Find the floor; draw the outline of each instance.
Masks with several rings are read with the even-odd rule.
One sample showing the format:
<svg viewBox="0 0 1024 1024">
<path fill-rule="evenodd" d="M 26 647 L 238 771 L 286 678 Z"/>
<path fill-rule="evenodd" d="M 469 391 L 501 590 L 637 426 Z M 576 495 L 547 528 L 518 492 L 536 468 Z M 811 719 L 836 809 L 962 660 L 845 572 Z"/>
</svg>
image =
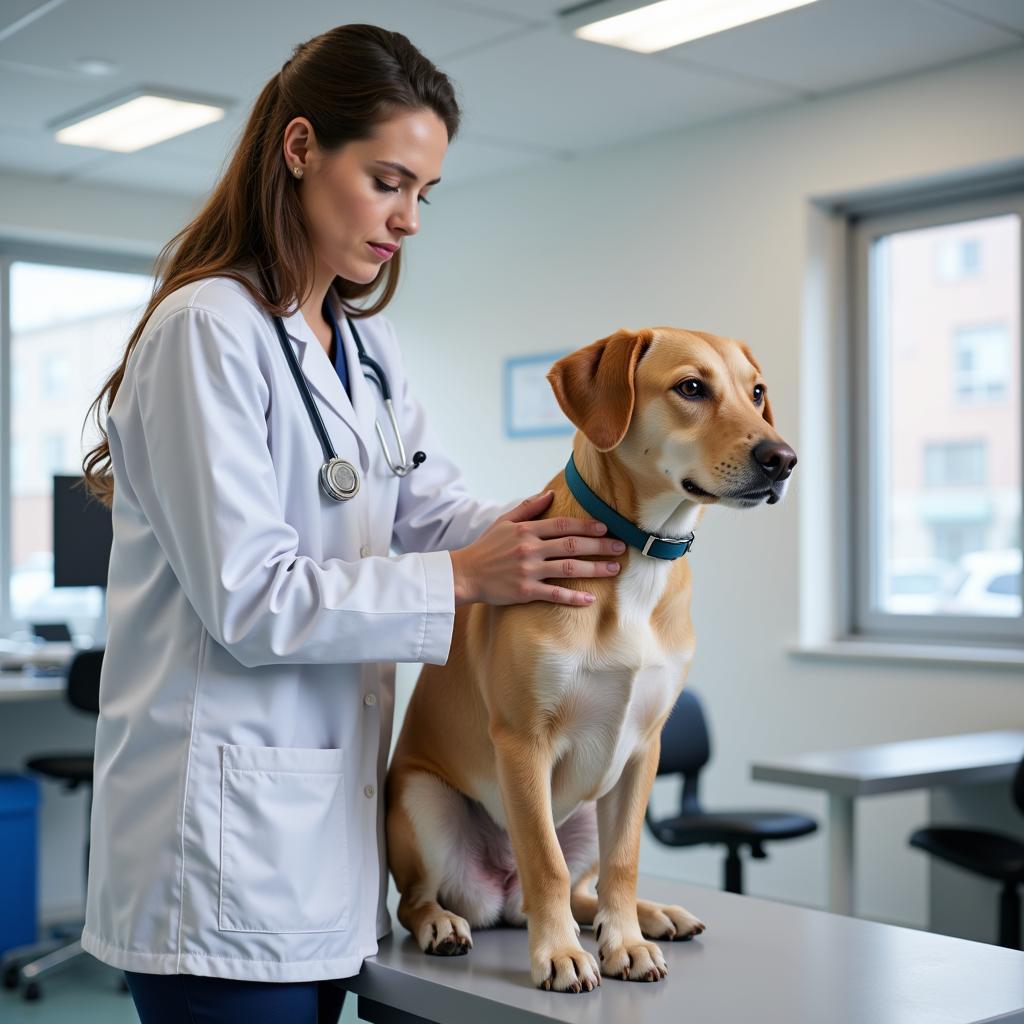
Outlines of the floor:
<svg viewBox="0 0 1024 1024">
<path fill-rule="evenodd" d="M 65 970 L 57 972 L 42 981 L 42 997 L 36 1002 L 26 1002 L 18 991 L 0 990 L 0 1019 L 6 1024 L 93 1024 L 138 1024 L 139 1020 L 129 995 L 120 991 L 120 972 L 101 964 L 90 957 L 84 957 Z"/>
</svg>

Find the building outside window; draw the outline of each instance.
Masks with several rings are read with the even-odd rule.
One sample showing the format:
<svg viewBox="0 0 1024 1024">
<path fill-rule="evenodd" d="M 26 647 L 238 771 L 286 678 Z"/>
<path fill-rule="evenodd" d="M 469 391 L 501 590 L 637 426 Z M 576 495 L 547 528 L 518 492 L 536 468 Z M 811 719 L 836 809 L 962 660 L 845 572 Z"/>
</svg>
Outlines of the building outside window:
<svg viewBox="0 0 1024 1024">
<path fill-rule="evenodd" d="M 1021 239 L 1024 197 L 1012 196 L 981 203 L 860 219 L 853 224 L 854 291 L 852 344 L 857 368 L 851 436 L 854 524 L 850 542 L 851 633 L 920 641 L 1018 644 L 1024 641 L 1021 594 Z"/>
</svg>

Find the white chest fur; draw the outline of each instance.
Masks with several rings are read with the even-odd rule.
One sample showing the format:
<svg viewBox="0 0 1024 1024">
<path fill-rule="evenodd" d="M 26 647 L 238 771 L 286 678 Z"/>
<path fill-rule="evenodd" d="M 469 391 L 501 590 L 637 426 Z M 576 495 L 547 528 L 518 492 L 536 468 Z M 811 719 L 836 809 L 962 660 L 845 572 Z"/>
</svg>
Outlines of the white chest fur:
<svg viewBox="0 0 1024 1024">
<path fill-rule="evenodd" d="M 552 802 L 556 824 L 566 819 L 582 801 L 598 798 L 610 790 L 654 723 L 669 710 L 683 680 L 693 650 L 666 651 L 651 626 L 651 615 L 663 593 L 671 563 L 639 557 L 632 559 L 616 584 L 619 619 L 615 632 L 597 649 L 570 650 L 548 647 L 539 662 L 535 690 L 542 706 L 559 725 L 554 736 L 555 760 L 552 778 Z"/>
<path fill-rule="evenodd" d="M 684 680 L 693 649 L 665 650 L 651 626 L 651 619 L 669 581 L 672 563 L 633 552 L 615 585 L 619 620 L 611 636 L 603 635 L 600 647 L 579 647 L 551 639 L 540 651 L 532 687 L 539 709 L 557 724 L 553 738 L 552 805 L 556 825 L 566 820 L 582 802 L 599 798 L 613 787 L 650 728 L 669 709 Z M 695 527 L 701 507 L 675 498 L 652 503 L 637 520 L 643 528 L 663 536 L 682 537 Z M 502 828 L 506 823 L 497 780 L 478 780 L 473 793 Z"/>
<path fill-rule="evenodd" d="M 651 728 L 670 708 L 684 680 L 693 650 L 665 650 L 651 625 L 654 609 L 663 598 L 673 563 L 633 552 L 615 587 L 619 618 L 615 632 L 596 649 L 546 649 L 535 684 L 544 707 L 557 715 L 561 726 L 555 740 L 556 759 L 552 777 L 552 802 L 556 824 L 569 816 L 581 801 L 599 798 L 611 789 Z M 638 521 L 642 528 L 663 535 L 681 537 L 693 529 L 701 512 L 699 506 L 669 494 L 640 509 Z"/>
</svg>

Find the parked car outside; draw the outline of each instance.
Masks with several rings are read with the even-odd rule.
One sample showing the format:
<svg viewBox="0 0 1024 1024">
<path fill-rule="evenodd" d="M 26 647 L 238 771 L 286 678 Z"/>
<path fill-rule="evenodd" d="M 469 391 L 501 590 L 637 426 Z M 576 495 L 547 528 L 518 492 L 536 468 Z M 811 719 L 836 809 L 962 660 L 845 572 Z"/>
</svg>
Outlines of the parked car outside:
<svg viewBox="0 0 1024 1024">
<path fill-rule="evenodd" d="M 949 592 L 956 574 L 953 566 L 937 559 L 920 558 L 916 559 L 896 559 L 890 563 L 882 599 L 882 608 L 887 613 L 925 615 L 937 612 L 944 594 Z"/>
<path fill-rule="evenodd" d="M 1022 553 L 1019 548 L 971 552 L 960 559 L 958 577 L 941 603 L 940 610 L 943 614 L 978 615 L 1001 617 L 1019 617 L 1022 609 L 1021 585 Z"/>
</svg>

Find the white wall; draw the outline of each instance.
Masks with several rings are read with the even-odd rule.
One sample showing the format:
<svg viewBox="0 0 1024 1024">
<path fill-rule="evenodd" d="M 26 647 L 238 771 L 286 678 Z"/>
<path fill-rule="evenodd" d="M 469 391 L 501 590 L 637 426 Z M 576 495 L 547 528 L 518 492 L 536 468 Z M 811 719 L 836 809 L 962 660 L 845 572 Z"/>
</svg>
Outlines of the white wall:
<svg viewBox="0 0 1024 1024">
<path fill-rule="evenodd" d="M 503 436 L 502 363 L 509 356 L 578 347 L 624 326 L 671 324 L 745 338 L 764 365 L 782 433 L 798 450 L 817 451 L 800 429 L 801 298 L 806 276 L 809 199 L 904 182 L 1024 157 L 1024 123 L 1018 105 L 1024 90 L 1024 51 L 1018 49 L 932 73 L 612 149 L 580 159 L 449 189 L 437 187 L 390 314 L 398 326 L 407 365 L 438 432 L 478 495 L 505 499 L 536 492 L 565 463 L 569 439 L 508 440 Z M 750 512 L 713 510 L 706 516 L 693 556 L 698 647 L 689 682 L 704 695 L 715 746 L 702 791 L 709 806 L 792 807 L 825 819 L 824 796 L 749 781 L 749 761 L 758 757 L 1024 723 L 1024 686 L 1009 670 L 798 661 L 784 651 L 799 635 L 800 490 L 828 467 L 804 457 L 786 503 Z M 65 186 L 48 190 L 34 181 L 0 177 L 0 234 L 29 230 L 36 216 L 46 229 L 95 243 L 116 238 L 153 253 L 191 214 L 184 202 Z M 924 793 L 875 798 L 858 808 L 860 914 L 921 927 L 928 918 L 925 856 L 906 848 L 906 836 L 929 815 Z M 769 859 L 747 867 L 749 893 L 823 907 L 826 852 L 823 832 L 773 849 Z M 645 836 L 641 869 L 718 886 L 721 855 L 702 850 L 675 853 L 653 848 Z M 406 694 L 416 671 L 402 665 L 399 680 Z M 664 807 L 672 794 L 659 782 L 655 806 Z"/>
</svg>

